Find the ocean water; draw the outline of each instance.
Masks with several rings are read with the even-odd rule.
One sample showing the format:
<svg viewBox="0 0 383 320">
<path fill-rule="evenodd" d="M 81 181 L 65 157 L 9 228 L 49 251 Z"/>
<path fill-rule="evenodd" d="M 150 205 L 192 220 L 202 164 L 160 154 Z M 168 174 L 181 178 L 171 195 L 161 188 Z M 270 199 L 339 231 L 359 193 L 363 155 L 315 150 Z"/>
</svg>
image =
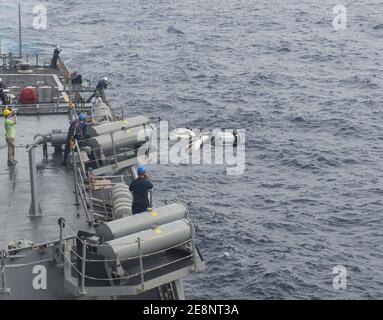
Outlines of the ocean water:
<svg viewBox="0 0 383 320">
<path fill-rule="evenodd" d="M 197 225 L 197 242 L 208 266 L 205 271 L 184 280 L 186 294 L 189 299 L 383 299 L 382 205 L 383 187 L 382 157 L 383 127 L 382 96 L 383 78 L 382 74 L 383 20 L 381 1 L 237 0 L 155 0 L 23 1 L 24 51 L 50 53 L 58 43 L 63 47 L 63 57 L 72 70 L 76 69 L 93 81 L 105 75 L 113 81 L 108 94 L 113 107 L 123 107 L 126 115 L 148 114 L 155 123 L 159 119 L 168 120 L 172 128 L 188 125 L 197 128 L 233 128 L 246 130 L 246 169 L 243 175 L 228 176 L 224 166 L 178 165 L 153 165 L 148 168 L 155 185 L 157 202 L 179 198 L 188 202 Z M 17 49 L 17 1 L 0 0 L 0 30 L 3 51 Z M 333 6 L 341 3 L 347 7 L 347 30 L 335 31 L 333 25 Z M 33 30 L 33 6 L 43 4 L 47 10 L 47 30 Z M 347 289 L 333 289 L 333 267 L 343 265 L 347 271 Z"/>
</svg>

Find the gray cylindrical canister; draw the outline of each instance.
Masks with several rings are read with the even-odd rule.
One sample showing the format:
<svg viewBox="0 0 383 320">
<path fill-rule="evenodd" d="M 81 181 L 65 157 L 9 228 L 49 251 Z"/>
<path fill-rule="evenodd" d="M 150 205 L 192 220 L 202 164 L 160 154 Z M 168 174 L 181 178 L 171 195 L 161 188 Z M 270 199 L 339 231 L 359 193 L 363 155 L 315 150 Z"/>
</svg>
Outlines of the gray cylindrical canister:
<svg viewBox="0 0 383 320">
<path fill-rule="evenodd" d="M 134 127 L 143 125 L 148 124 L 150 123 L 150 119 L 146 117 L 142 116 L 138 116 L 136 117 L 128 118 L 124 120 L 104 123 L 92 126 L 87 127 L 87 135 L 91 137 L 93 137 L 117 131 L 129 129 Z"/>
<path fill-rule="evenodd" d="M 115 192 L 112 192 L 112 201 L 115 202 L 115 201 L 123 198 L 132 199 L 132 195 L 130 191 L 128 190 L 119 190 Z"/>
<path fill-rule="evenodd" d="M 150 140 L 154 133 L 153 127 L 151 125 L 143 126 L 143 125 L 128 129 L 114 132 L 112 136 L 108 133 L 90 138 L 86 140 L 86 145 L 90 147 L 94 150 L 100 150 L 106 157 L 113 156 L 115 151 L 118 154 L 138 149 L 137 148 Z"/>
<path fill-rule="evenodd" d="M 140 238 L 141 254 L 146 255 L 175 246 L 184 242 L 191 238 L 191 222 L 186 219 L 182 219 L 165 224 L 155 228 L 146 230 L 113 240 L 109 241 L 98 247 L 97 253 L 103 256 L 108 260 L 113 260 L 117 259 L 121 260 L 138 257 L 139 253 L 137 238 Z"/>
<path fill-rule="evenodd" d="M 129 186 L 123 183 L 119 183 L 115 184 L 112 188 L 112 192 L 115 192 L 119 190 L 129 190 Z"/>
<path fill-rule="evenodd" d="M 174 202 L 176 203 L 169 204 L 159 208 L 133 215 L 120 219 L 101 224 L 96 229 L 96 234 L 102 237 L 103 241 L 107 241 L 119 238 L 124 236 L 151 228 L 154 225 L 161 225 L 187 217 L 188 211 L 186 205 L 181 202 Z"/>
<path fill-rule="evenodd" d="M 114 213 L 114 217 L 115 219 L 119 219 L 133 215 L 132 214 L 132 204 L 122 204 L 115 208 Z"/>
</svg>

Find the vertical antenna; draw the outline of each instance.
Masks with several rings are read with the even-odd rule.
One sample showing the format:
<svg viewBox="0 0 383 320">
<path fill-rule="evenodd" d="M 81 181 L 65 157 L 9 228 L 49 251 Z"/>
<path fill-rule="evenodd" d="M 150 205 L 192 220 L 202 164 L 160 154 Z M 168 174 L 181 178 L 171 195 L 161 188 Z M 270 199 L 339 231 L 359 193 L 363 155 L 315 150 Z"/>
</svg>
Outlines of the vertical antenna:
<svg viewBox="0 0 383 320">
<path fill-rule="evenodd" d="M 19 54 L 21 59 L 22 57 L 22 37 L 21 26 L 22 28 L 21 23 L 21 5 L 19 2 Z"/>
</svg>

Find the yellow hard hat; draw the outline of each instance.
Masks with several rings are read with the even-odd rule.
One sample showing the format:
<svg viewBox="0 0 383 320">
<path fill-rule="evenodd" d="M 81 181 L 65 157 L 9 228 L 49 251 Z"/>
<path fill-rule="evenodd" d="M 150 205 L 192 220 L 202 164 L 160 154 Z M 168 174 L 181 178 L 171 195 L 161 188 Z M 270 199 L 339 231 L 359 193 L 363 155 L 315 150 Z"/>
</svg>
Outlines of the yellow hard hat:
<svg viewBox="0 0 383 320">
<path fill-rule="evenodd" d="M 7 109 L 4 109 L 2 113 L 4 117 L 6 117 L 12 114 L 12 111 L 6 108 Z"/>
</svg>

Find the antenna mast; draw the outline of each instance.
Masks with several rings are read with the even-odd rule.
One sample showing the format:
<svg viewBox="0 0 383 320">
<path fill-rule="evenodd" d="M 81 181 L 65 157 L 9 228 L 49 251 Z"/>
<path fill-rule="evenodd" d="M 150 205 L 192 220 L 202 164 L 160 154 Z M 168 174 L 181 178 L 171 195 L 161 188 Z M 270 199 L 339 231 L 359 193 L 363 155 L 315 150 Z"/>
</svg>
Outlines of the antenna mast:
<svg viewBox="0 0 383 320">
<path fill-rule="evenodd" d="M 22 57 L 22 34 L 21 27 L 22 29 L 21 22 L 21 5 L 19 2 L 19 54 L 21 59 Z"/>
</svg>

